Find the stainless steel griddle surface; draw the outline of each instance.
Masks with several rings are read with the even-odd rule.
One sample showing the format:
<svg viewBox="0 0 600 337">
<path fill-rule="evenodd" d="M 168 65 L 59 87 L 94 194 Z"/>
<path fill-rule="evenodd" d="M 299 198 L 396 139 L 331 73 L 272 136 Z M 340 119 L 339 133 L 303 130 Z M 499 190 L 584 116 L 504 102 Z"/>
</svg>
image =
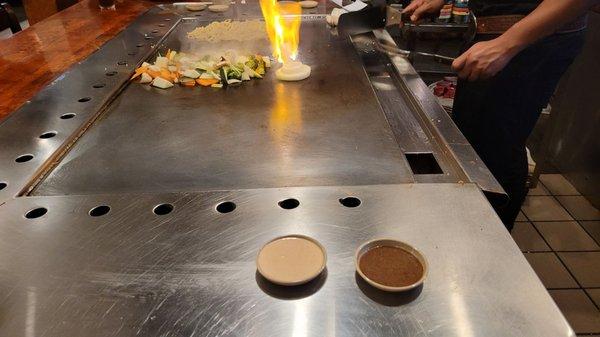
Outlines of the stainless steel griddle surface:
<svg viewBox="0 0 600 337">
<path fill-rule="evenodd" d="M 225 89 L 177 87 L 167 90 L 132 83 L 121 93 L 104 114 L 84 135 L 36 191 L 35 195 L 51 195 L 193 190 L 214 190 L 269 187 L 402 183 L 413 182 L 413 177 L 380 107 L 359 57 L 349 39 L 332 36 L 325 21 L 305 21 L 302 26 L 300 59 L 312 67 L 312 76 L 301 82 L 281 82 L 276 79 L 272 68 L 262 80 L 255 80 Z M 214 50 L 210 43 L 190 42 L 186 33 L 207 22 L 186 19 L 168 36 L 161 49 L 187 50 L 193 47 L 201 52 Z M 270 48 L 267 39 L 239 48 L 270 55 Z"/>
</svg>

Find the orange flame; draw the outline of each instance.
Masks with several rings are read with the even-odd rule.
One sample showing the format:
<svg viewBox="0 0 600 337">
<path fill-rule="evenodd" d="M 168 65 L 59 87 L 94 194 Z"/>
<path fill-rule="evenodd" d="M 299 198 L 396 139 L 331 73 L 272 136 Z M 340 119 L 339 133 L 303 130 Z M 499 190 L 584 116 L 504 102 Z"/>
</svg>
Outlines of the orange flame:
<svg viewBox="0 0 600 337">
<path fill-rule="evenodd" d="M 260 0 L 261 9 L 265 20 L 267 32 L 273 49 L 273 55 L 278 61 L 282 63 L 288 60 L 295 60 L 298 52 L 300 24 L 301 24 L 301 7 L 299 3 L 294 1 L 285 1 L 279 2 L 276 0 Z"/>
</svg>

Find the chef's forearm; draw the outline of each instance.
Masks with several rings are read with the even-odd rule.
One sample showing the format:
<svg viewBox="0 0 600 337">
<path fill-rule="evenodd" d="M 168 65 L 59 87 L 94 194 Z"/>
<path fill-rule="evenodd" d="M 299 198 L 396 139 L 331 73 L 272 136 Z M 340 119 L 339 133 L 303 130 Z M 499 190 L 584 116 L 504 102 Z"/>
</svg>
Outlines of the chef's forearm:
<svg viewBox="0 0 600 337">
<path fill-rule="evenodd" d="M 536 9 L 504 33 L 500 39 L 504 40 L 508 47 L 516 52 L 520 51 L 530 44 L 540 39 L 553 33 L 565 24 L 575 19 L 580 15 L 584 13 L 594 5 L 599 3 L 599 0 L 544 0 Z"/>
</svg>

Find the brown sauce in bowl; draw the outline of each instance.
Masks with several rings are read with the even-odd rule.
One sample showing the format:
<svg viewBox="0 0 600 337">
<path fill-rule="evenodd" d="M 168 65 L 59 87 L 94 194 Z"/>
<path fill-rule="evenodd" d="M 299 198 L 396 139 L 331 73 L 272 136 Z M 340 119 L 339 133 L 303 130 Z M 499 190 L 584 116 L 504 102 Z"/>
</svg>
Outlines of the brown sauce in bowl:
<svg viewBox="0 0 600 337">
<path fill-rule="evenodd" d="M 380 246 L 370 249 L 360 257 L 359 263 L 359 267 L 363 274 L 371 280 L 382 285 L 393 287 L 399 287 L 408 286 L 413 284 L 420 280 L 424 272 L 423 266 L 419 260 L 412 254 L 401 248 L 392 246 Z"/>
</svg>

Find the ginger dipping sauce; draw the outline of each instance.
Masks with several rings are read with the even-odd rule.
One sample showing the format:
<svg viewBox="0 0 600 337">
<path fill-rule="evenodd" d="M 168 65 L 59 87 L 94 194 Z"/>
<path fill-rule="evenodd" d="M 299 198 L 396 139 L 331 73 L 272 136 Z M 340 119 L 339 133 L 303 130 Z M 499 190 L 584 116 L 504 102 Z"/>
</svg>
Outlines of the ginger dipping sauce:
<svg viewBox="0 0 600 337">
<path fill-rule="evenodd" d="M 260 274 L 271 282 L 281 285 L 297 285 L 305 283 L 317 277 L 323 270 L 326 264 L 326 255 L 325 250 L 322 245 L 312 238 L 300 235 L 291 235 L 274 239 L 266 244 L 260 251 L 257 258 L 257 267 Z"/>
</svg>

